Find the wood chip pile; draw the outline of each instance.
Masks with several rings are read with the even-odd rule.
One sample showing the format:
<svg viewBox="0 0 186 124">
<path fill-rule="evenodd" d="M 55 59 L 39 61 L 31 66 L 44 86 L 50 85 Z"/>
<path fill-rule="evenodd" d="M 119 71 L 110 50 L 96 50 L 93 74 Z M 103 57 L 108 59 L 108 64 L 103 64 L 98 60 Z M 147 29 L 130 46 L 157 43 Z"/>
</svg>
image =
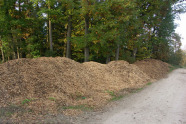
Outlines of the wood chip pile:
<svg viewBox="0 0 186 124">
<path fill-rule="evenodd" d="M 164 77 L 165 77 L 165 76 L 170 69 L 171 65 L 167 63 L 163 62 L 159 60 L 151 59 L 146 59 L 144 60 L 135 62 L 134 65 L 138 66 L 140 69 L 141 70 L 150 77 L 150 78 L 155 80 L 160 79 Z"/>
<path fill-rule="evenodd" d="M 142 87 L 153 79 L 157 79 L 163 77 L 167 73 L 169 65 L 163 62 L 156 60 L 151 60 L 151 59 L 138 62 L 134 64 L 130 64 L 125 61 L 113 61 L 108 64 L 102 64 L 94 62 L 87 62 L 82 64 L 74 61 L 70 59 L 59 57 L 54 58 L 50 57 L 41 57 L 43 58 L 31 59 L 25 59 L 13 60 L 0 65 L 0 108 L 1 110 L 0 115 L 0 119 L 3 114 L 2 109 L 12 106 L 17 106 L 24 109 L 24 114 L 20 114 L 20 109 L 16 109 L 17 111 L 12 113 L 11 117 L 20 118 L 20 120 L 24 116 L 32 119 L 33 115 L 57 114 L 58 112 L 62 112 L 67 115 L 71 115 L 78 112 L 71 110 L 61 108 L 72 106 L 78 106 L 99 107 L 103 106 L 113 97 L 111 93 L 116 93 L 122 90 Z"/>
</svg>

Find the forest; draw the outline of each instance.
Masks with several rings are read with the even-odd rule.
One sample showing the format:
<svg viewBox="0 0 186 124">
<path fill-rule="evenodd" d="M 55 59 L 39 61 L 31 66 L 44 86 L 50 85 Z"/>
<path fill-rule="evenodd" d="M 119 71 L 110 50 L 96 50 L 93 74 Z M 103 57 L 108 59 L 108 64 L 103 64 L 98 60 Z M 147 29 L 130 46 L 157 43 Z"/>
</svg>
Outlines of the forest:
<svg viewBox="0 0 186 124">
<path fill-rule="evenodd" d="M 182 61 L 181 38 L 179 34 L 175 33 L 176 24 L 174 24 L 174 19 L 179 17 L 177 16 L 185 11 L 185 7 L 182 0 L 0 0 L 0 59 L 1 63 L 15 59 L 24 58 L 51 57 L 49 56 L 56 57 L 57 56 L 70 58 L 76 61 L 80 62 L 95 61 L 101 63 L 107 63 L 114 60 L 125 60 L 131 63 L 148 58 L 158 59 L 173 64 L 178 64 Z"/>
</svg>

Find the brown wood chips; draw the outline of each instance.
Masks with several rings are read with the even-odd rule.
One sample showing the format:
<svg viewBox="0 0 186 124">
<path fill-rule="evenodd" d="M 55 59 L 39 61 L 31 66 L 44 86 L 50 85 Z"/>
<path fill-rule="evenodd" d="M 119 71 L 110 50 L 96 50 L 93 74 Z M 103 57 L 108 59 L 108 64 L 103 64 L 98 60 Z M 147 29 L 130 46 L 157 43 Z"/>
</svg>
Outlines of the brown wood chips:
<svg viewBox="0 0 186 124">
<path fill-rule="evenodd" d="M 153 80 L 161 78 L 168 72 L 169 68 L 168 64 L 158 60 L 149 59 L 141 61 L 139 61 L 134 64 L 130 64 L 125 61 L 113 61 L 108 64 L 102 64 L 94 62 L 87 62 L 82 64 L 74 61 L 70 59 L 58 57 L 54 58 L 50 57 L 41 57 L 43 58 L 31 59 L 25 59 L 13 60 L 0 65 L 0 109 L 13 105 L 18 106 L 25 109 L 24 114 L 17 114 L 21 111 L 17 111 L 11 115 L 16 115 L 16 119 L 20 116 L 40 115 L 49 113 L 51 114 L 55 114 L 59 112 L 65 112 L 69 115 L 68 109 L 80 109 L 96 107 L 100 107 L 104 105 L 116 94 L 120 91 L 124 91 L 126 89 L 131 89 L 138 88 L 143 86 L 147 83 Z M 78 112 L 71 112 L 74 113 L 80 113 Z"/>
</svg>

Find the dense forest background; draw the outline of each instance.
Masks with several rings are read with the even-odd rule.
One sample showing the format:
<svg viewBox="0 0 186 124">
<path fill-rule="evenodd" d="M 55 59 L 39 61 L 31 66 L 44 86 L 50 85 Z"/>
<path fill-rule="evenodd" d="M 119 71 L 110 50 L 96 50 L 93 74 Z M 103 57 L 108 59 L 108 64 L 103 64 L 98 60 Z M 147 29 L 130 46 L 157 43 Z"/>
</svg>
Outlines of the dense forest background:
<svg viewBox="0 0 186 124">
<path fill-rule="evenodd" d="M 0 0 L 0 61 L 5 62 L 9 60 L 23 58 L 35 58 L 45 56 L 60 56 L 67 57 L 80 62 L 89 61 L 96 61 L 102 63 L 107 63 L 113 60 L 125 60 L 131 63 L 147 58 L 153 58 L 174 64 L 180 64 L 182 60 L 182 55 L 184 54 L 180 48 L 181 46 L 181 37 L 177 34 L 175 32 L 176 25 L 174 24 L 174 20 L 180 13 L 184 12 L 184 5 L 181 0 Z"/>
</svg>

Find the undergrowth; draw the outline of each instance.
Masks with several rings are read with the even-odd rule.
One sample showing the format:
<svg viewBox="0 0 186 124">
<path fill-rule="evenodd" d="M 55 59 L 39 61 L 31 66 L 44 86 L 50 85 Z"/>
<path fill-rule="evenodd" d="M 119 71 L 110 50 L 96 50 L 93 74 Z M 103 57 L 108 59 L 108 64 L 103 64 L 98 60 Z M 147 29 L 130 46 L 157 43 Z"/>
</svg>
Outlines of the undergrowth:
<svg viewBox="0 0 186 124">
<path fill-rule="evenodd" d="M 171 72 L 176 69 L 181 68 L 183 68 L 183 66 L 179 65 L 171 65 L 169 68 L 169 72 Z"/>
</svg>

